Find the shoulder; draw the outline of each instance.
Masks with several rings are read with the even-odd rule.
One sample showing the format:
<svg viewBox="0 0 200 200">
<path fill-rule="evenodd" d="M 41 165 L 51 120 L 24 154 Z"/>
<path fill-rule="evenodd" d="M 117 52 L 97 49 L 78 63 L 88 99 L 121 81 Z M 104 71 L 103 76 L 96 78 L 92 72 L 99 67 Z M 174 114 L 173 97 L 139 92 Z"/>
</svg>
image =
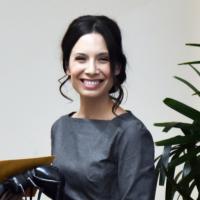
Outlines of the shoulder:
<svg viewBox="0 0 200 200">
<path fill-rule="evenodd" d="M 119 126 L 121 130 L 121 132 L 120 130 L 122 136 L 127 136 L 125 135 L 132 137 L 137 137 L 142 135 L 143 134 L 149 134 L 151 135 L 149 131 L 141 120 L 134 115 L 131 111 L 127 111 L 127 113 L 122 115 L 118 117 L 117 118 L 115 122 L 114 120 L 115 125 Z"/>
<path fill-rule="evenodd" d="M 118 123 L 120 127 L 120 131 L 118 133 L 116 138 L 115 139 L 114 147 L 115 157 L 120 159 L 124 159 L 132 157 L 139 159 L 141 158 L 141 155 L 143 155 L 143 162 L 153 162 L 154 158 L 154 144 L 152 136 L 150 132 L 146 127 L 142 121 L 136 117 L 129 111 L 129 112 L 126 116 L 122 116 L 121 120 L 120 118 L 118 122 Z"/>
<path fill-rule="evenodd" d="M 128 111 L 128 113 L 117 118 L 118 119 L 114 122 L 116 126 L 119 126 L 120 130 L 117 136 L 116 141 L 119 145 L 119 143 L 126 145 L 134 146 L 145 145 L 153 147 L 153 140 L 152 136 L 150 132 L 142 121 L 138 118 L 130 111 Z"/>
<path fill-rule="evenodd" d="M 70 122 L 70 118 L 71 120 L 70 116 L 71 112 L 70 114 L 63 115 L 56 119 L 53 123 L 51 127 L 51 132 L 52 134 L 58 130 L 64 129 L 69 126 Z"/>
</svg>

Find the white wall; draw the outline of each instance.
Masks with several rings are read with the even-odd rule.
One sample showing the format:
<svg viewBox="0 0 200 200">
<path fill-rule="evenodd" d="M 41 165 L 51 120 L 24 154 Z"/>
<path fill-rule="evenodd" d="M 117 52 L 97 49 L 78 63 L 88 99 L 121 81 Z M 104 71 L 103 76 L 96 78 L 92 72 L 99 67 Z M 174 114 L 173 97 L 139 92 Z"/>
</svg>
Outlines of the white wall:
<svg viewBox="0 0 200 200">
<path fill-rule="evenodd" d="M 50 154 L 50 128 L 55 119 L 61 115 L 76 109 L 77 101 L 69 104 L 59 93 L 57 79 L 63 75 L 60 56 L 60 41 L 69 22 L 74 18 L 83 14 L 105 14 L 116 20 L 121 28 L 124 41 L 124 46 L 128 59 L 128 79 L 126 86 L 128 93 L 128 100 L 122 105 L 126 108 L 132 110 L 139 118 L 143 120 L 151 132 L 155 140 L 163 139 L 165 134 L 158 128 L 152 125 L 156 122 L 178 120 L 190 121 L 166 107 L 161 101 L 166 97 L 172 97 L 194 106 L 199 106 L 196 97 L 191 97 L 191 90 L 171 77 L 175 75 L 180 75 L 197 84 L 197 76 L 185 67 L 177 66 L 177 63 L 190 60 L 194 60 L 199 57 L 199 49 L 183 46 L 188 42 L 200 42 L 200 29 L 198 25 L 200 20 L 200 0 L 127 0 L 123 1 L 117 0 L 103 0 L 99 1 L 89 0 L 82 1 L 74 0 L 20 0 L 16 1 L 10 0 L 0 0 L 0 90 L 1 94 L 0 113 L 0 137 L 0 159 L 8 159 L 35 156 L 41 156 Z M 156 199 L 164 199 L 164 191 L 160 186 L 157 192 Z M 163 150 L 156 147 L 156 156 Z"/>
</svg>

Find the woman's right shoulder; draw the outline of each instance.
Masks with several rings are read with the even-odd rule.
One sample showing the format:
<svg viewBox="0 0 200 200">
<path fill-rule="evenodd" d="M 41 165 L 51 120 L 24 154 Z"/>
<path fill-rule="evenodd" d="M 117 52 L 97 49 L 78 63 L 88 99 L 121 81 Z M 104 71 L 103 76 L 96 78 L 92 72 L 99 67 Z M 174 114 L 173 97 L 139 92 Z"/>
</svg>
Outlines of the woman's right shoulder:
<svg viewBox="0 0 200 200">
<path fill-rule="evenodd" d="M 52 132 L 53 130 L 59 128 L 57 127 L 62 127 L 65 123 L 65 126 L 68 122 L 70 118 L 69 115 L 70 117 L 70 113 L 68 114 L 66 114 L 59 117 L 54 121 L 51 127 Z"/>
</svg>

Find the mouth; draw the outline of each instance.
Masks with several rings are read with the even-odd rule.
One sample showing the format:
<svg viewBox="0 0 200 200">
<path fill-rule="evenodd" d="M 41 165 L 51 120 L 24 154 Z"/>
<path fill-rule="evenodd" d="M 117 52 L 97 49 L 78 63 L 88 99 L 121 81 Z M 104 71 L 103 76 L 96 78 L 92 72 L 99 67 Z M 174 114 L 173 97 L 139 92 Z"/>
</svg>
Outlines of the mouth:
<svg viewBox="0 0 200 200">
<path fill-rule="evenodd" d="M 92 79 L 81 79 L 81 81 L 86 89 L 96 89 L 98 86 L 99 88 L 99 86 L 103 81 L 103 79 L 96 79 L 90 80 Z"/>
</svg>

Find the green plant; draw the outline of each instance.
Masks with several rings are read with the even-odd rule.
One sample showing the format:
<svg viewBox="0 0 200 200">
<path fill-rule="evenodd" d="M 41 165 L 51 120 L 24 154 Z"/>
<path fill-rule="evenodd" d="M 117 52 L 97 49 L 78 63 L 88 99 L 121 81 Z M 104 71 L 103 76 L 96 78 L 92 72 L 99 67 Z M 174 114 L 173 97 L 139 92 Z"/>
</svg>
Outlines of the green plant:
<svg viewBox="0 0 200 200">
<path fill-rule="evenodd" d="M 178 191 L 177 200 L 180 196 L 184 200 L 193 200 L 192 194 L 195 189 L 197 192 L 197 200 L 200 200 L 200 111 L 195 109 L 176 100 L 171 98 L 167 98 L 163 100 L 165 104 L 176 111 L 184 115 L 192 120 L 192 123 L 175 122 L 156 123 L 153 125 L 163 127 L 163 132 L 169 132 L 173 128 L 177 128 L 181 130 L 181 133 L 171 138 L 156 142 L 156 146 L 164 146 L 163 153 L 155 159 L 156 165 L 157 177 L 160 185 L 164 185 L 166 180 L 166 186 L 165 199 L 170 200 L 175 199 L 176 195 Z M 175 79 L 179 80 L 190 88 L 194 93 L 192 94 L 200 97 L 200 91 L 188 81 L 180 77 L 175 76 Z M 185 62 L 178 65 L 185 66 L 189 66 L 200 78 L 200 73 L 197 69 L 198 64 L 200 64 L 200 61 L 195 61 L 191 62 Z M 190 44 L 185 45 L 200 47 L 200 44 Z"/>
</svg>

